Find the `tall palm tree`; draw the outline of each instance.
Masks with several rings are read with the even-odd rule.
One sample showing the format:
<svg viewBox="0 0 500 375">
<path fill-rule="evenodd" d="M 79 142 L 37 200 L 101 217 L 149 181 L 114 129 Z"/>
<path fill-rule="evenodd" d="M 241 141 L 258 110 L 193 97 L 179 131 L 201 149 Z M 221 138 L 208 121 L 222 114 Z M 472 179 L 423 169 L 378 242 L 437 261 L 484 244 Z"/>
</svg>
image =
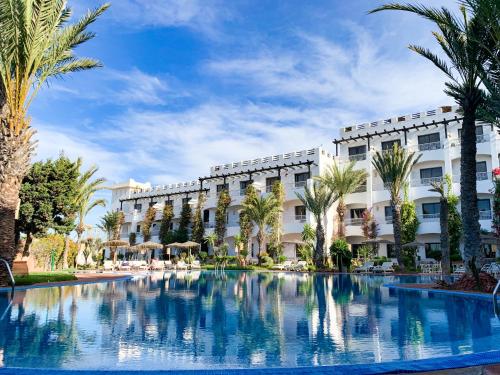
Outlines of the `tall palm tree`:
<svg viewBox="0 0 500 375">
<path fill-rule="evenodd" d="M 478 110 L 484 104 L 485 93 L 481 87 L 484 77 L 484 71 L 491 59 L 489 51 L 498 49 L 491 37 L 490 28 L 483 20 L 482 15 L 470 7 L 460 7 L 459 16 L 445 8 L 432 8 L 421 5 L 403 4 L 387 4 L 373 10 L 372 13 L 384 10 L 398 10 L 413 13 L 433 22 L 440 32 L 432 32 L 447 59 L 445 60 L 426 48 L 412 45 L 409 48 L 430 61 L 448 77 L 445 93 L 452 97 L 460 106 L 463 113 L 461 139 L 461 205 L 462 219 L 464 226 L 464 258 L 466 269 L 470 271 L 469 261 L 479 258 L 480 250 L 480 229 L 477 199 L 476 174 L 476 136 L 475 129 Z M 492 0 L 476 0 L 479 2 Z"/>
<path fill-rule="evenodd" d="M 259 251 L 259 256 L 265 252 L 264 246 L 265 246 L 267 235 L 266 230 L 267 226 L 271 224 L 271 220 L 275 218 L 277 213 L 281 210 L 278 200 L 277 200 L 272 192 L 265 196 L 254 196 L 247 200 L 243 204 L 245 214 L 254 222 L 258 229 L 257 235 L 257 239 Z"/>
<path fill-rule="evenodd" d="M 338 198 L 337 213 L 339 218 L 337 236 L 340 238 L 345 238 L 345 217 L 346 207 L 345 200 L 346 196 L 354 192 L 365 183 L 368 175 L 365 170 L 358 170 L 354 169 L 357 162 L 353 161 L 341 168 L 336 162 L 327 169 L 324 175 L 317 177 L 316 179 L 328 187 Z"/>
<path fill-rule="evenodd" d="M 450 256 L 449 224 L 449 198 L 452 193 L 452 181 L 450 175 L 446 175 L 444 181 L 436 182 L 431 182 L 432 188 L 428 191 L 437 192 L 440 196 L 440 243 L 442 258 L 441 260 L 442 274 L 449 275 L 451 271 Z"/>
<path fill-rule="evenodd" d="M 74 24 L 68 24 L 71 14 L 66 1 L 58 0 L 0 0 L 0 192 L 0 256 L 11 263 L 15 254 L 15 217 L 17 209 L 21 182 L 29 167 L 31 155 L 34 149 L 33 133 L 27 111 L 44 83 L 50 78 L 77 71 L 90 69 L 101 66 L 100 62 L 93 59 L 76 57 L 73 52 L 74 48 L 93 38 L 95 33 L 87 31 L 88 26 L 92 23 L 108 8 L 107 4 L 89 12 Z M 0 286 L 7 282 L 6 271 L 3 267 L 0 271 Z"/>
<path fill-rule="evenodd" d="M 414 152 L 408 152 L 397 144 L 395 144 L 391 152 L 376 152 L 372 161 L 373 166 L 380 176 L 384 184 L 390 191 L 390 200 L 392 212 L 393 227 L 395 247 L 395 252 L 400 268 L 404 271 L 404 265 L 402 255 L 401 220 L 401 208 L 402 200 L 401 193 L 410 174 L 413 166 L 417 163 L 421 156 L 421 154 L 417 156 Z"/>
<path fill-rule="evenodd" d="M 314 215 L 316 223 L 316 246 L 314 254 L 314 262 L 317 268 L 323 268 L 325 265 L 326 256 L 325 251 L 325 233 L 323 221 L 328 210 L 338 198 L 332 190 L 328 189 L 325 185 L 315 182 L 312 188 L 305 187 L 304 194 L 296 193 L 297 196 L 308 210 Z"/>
<path fill-rule="evenodd" d="M 97 199 L 93 200 L 93 197 L 96 192 L 103 189 L 102 185 L 106 180 L 103 178 L 99 178 L 93 179 L 98 170 L 98 166 L 93 166 L 81 174 L 78 181 L 77 209 L 77 224 L 75 230 L 77 234 L 77 249 L 79 254 L 81 250 L 81 239 L 86 227 L 85 224 L 85 217 L 97 206 L 105 207 L 106 203 L 106 199 Z"/>
</svg>

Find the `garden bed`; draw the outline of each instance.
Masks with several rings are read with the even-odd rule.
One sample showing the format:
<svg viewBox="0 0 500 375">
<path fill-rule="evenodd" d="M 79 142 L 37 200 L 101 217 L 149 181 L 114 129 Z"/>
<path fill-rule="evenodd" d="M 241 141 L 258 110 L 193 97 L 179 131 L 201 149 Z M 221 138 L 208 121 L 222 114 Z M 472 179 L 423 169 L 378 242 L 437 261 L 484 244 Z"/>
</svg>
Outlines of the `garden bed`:
<svg viewBox="0 0 500 375">
<path fill-rule="evenodd" d="M 38 284 L 55 282 L 74 281 L 79 279 L 74 274 L 66 272 L 37 272 L 35 273 L 31 273 L 27 275 L 16 275 L 15 278 L 16 286 L 31 285 Z"/>
</svg>

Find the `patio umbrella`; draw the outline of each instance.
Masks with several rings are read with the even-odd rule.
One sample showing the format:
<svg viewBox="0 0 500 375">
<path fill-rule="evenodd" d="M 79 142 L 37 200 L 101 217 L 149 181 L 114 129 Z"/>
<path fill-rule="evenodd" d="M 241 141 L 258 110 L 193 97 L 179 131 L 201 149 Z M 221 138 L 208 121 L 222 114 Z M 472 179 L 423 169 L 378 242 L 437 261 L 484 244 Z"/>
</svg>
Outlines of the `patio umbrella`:
<svg viewBox="0 0 500 375">
<path fill-rule="evenodd" d="M 162 249 L 163 247 L 163 245 L 162 244 L 150 241 L 146 241 L 148 242 L 141 243 L 134 246 L 135 249 L 140 250 L 147 250 Z"/>
<path fill-rule="evenodd" d="M 118 240 L 110 240 L 103 243 L 103 246 L 107 246 L 111 248 L 113 252 L 113 264 L 115 264 L 117 255 L 116 252 L 116 248 L 119 247 L 128 246 L 129 244 L 129 242 L 128 241 Z"/>
<path fill-rule="evenodd" d="M 403 248 L 411 248 L 425 246 L 425 244 L 417 241 L 412 242 L 408 243 L 402 245 Z"/>
<path fill-rule="evenodd" d="M 189 256 L 191 256 L 191 249 L 194 248 L 199 248 L 201 245 L 199 243 L 191 241 L 187 241 L 187 242 L 180 243 L 176 243 L 176 245 L 175 247 L 182 249 L 188 249 L 189 252 Z"/>
</svg>

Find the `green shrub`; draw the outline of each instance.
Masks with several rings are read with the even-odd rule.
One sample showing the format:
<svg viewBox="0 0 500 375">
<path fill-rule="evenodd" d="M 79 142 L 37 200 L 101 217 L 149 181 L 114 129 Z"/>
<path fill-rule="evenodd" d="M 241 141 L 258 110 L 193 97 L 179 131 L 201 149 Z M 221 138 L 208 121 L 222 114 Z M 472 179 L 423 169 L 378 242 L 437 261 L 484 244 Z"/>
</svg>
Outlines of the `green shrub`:
<svg viewBox="0 0 500 375">
<path fill-rule="evenodd" d="M 282 263 L 287 260 L 287 257 L 283 255 L 279 255 L 277 261 L 279 262 L 277 263 Z"/>
<path fill-rule="evenodd" d="M 202 262 L 205 262 L 206 261 L 208 257 L 208 253 L 204 251 L 200 251 L 199 256 Z"/>
<path fill-rule="evenodd" d="M 262 256 L 261 258 L 261 262 L 262 266 L 267 267 L 272 267 L 274 263 L 273 259 L 271 257 L 267 256 Z"/>
<path fill-rule="evenodd" d="M 334 264 L 336 264 L 339 270 L 343 271 L 346 268 L 349 270 L 351 262 L 352 256 L 349 246 L 346 240 L 342 239 L 338 239 L 333 241 L 330 247 L 330 255 Z"/>
</svg>

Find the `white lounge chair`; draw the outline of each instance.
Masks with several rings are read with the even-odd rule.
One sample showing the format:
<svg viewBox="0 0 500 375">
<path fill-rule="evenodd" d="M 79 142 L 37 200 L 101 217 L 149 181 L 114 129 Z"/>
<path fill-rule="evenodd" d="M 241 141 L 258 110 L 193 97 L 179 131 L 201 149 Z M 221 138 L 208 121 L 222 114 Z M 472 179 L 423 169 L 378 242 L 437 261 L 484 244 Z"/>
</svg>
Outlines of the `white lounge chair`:
<svg viewBox="0 0 500 375">
<path fill-rule="evenodd" d="M 374 262 L 368 261 L 369 262 L 365 262 L 362 266 L 358 267 L 353 271 L 356 273 L 364 273 L 371 272 L 374 266 Z"/>
<path fill-rule="evenodd" d="M 302 271 L 307 270 L 308 266 L 308 265 L 306 261 L 299 261 L 292 269 L 295 271 Z"/>
<path fill-rule="evenodd" d="M 392 260 L 391 262 L 384 262 L 382 265 L 373 267 L 373 272 L 376 273 L 390 273 L 394 272 L 393 264 Z"/>
<path fill-rule="evenodd" d="M 131 266 L 130 266 L 129 262 L 125 261 L 124 262 L 120 262 L 119 266 L 118 264 L 118 269 L 121 271 L 129 271 L 131 270 Z"/>
<path fill-rule="evenodd" d="M 184 261 L 180 260 L 179 260 L 176 265 L 176 269 L 183 270 L 187 270 L 188 268 L 187 264 Z"/>
<path fill-rule="evenodd" d="M 164 263 L 165 262 L 154 259 L 152 260 L 151 269 L 154 270 L 163 270 L 164 268 Z"/>
<path fill-rule="evenodd" d="M 190 267 L 192 270 L 195 269 L 201 269 L 201 265 L 199 260 L 195 260 L 191 263 Z"/>
<path fill-rule="evenodd" d="M 174 269 L 175 267 L 170 260 L 165 260 L 167 261 L 163 261 L 164 267 L 164 269 Z"/>
<path fill-rule="evenodd" d="M 272 269 L 281 270 L 289 270 L 293 265 L 292 261 L 291 260 L 287 260 L 283 262 L 284 263 L 274 265 L 272 268 Z"/>
<path fill-rule="evenodd" d="M 105 260 L 103 266 L 105 271 L 113 271 L 114 269 L 113 261 L 109 260 Z"/>
</svg>

